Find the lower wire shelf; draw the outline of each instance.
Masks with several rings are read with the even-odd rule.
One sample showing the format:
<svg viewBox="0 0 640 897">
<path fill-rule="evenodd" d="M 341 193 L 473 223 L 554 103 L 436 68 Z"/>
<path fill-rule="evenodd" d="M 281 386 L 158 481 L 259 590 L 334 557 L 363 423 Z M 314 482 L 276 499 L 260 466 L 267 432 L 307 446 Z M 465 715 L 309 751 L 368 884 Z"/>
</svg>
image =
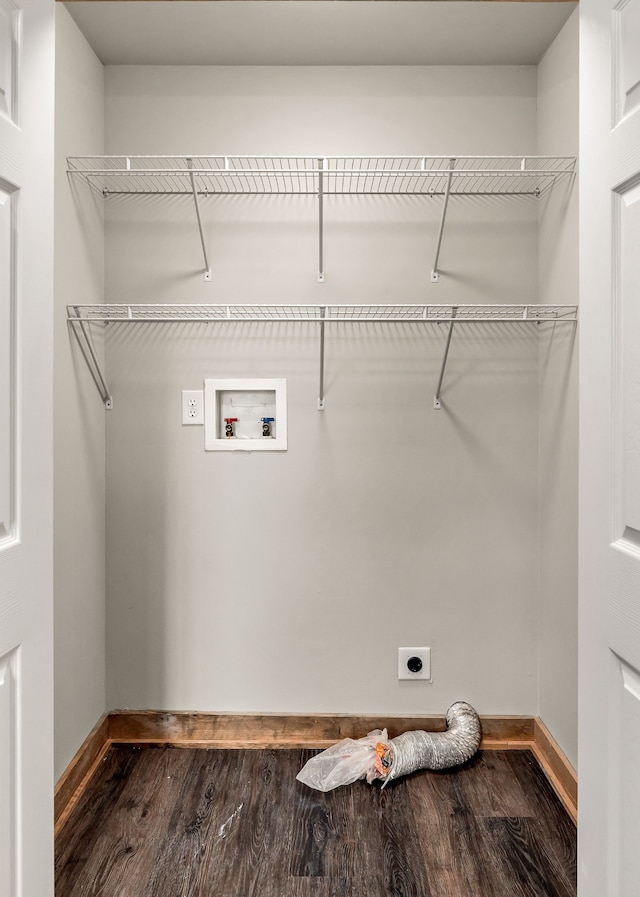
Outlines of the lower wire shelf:
<svg viewBox="0 0 640 897">
<path fill-rule="evenodd" d="M 77 341 L 106 408 L 113 408 L 113 401 L 91 333 L 91 325 L 112 323 L 125 324 L 264 322 L 304 322 L 318 325 L 320 340 L 320 382 L 318 409 L 324 409 L 324 354 L 325 326 L 343 323 L 388 323 L 422 325 L 449 323 L 449 327 L 440 374 L 434 397 L 434 409 L 439 410 L 442 406 L 440 395 L 454 326 L 467 323 L 512 323 L 539 324 L 546 322 L 574 325 L 577 321 L 577 305 L 459 304 L 342 304 L 338 305 L 248 304 L 78 304 L 66 306 L 69 326 Z"/>
</svg>

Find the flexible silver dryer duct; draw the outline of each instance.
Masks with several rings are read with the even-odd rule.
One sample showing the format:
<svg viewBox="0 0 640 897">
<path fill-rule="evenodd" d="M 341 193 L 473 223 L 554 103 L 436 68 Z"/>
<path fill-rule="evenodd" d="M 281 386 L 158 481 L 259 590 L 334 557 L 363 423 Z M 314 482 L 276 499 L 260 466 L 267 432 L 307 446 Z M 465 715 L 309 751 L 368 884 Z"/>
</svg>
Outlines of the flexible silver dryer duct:
<svg viewBox="0 0 640 897">
<path fill-rule="evenodd" d="M 473 756 L 479 748 L 481 736 L 481 727 L 478 715 L 472 706 L 465 702 L 455 702 L 446 713 L 447 732 L 409 731 L 390 740 L 391 752 L 391 764 L 384 783 L 420 769 L 439 770 L 463 764 Z"/>
<path fill-rule="evenodd" d="M 480 746 L 481 730 L 478 714 L 467 702 L 457 702 L 450 707 L 446 714 L 447 731 L 443 732 L 411 731 L 389 740 L 386 729 L 372 731 L 365 737 L 357 740 L 346 738 L 309 759 L 296 778 L 310 787 L 324 792 L 365 778 L 369 784 L 376 780 L 383 780 L 383 787 L 389 781 L 420 769 L 439 770 L 463 764 L 473 756 Z"/>
</svg>

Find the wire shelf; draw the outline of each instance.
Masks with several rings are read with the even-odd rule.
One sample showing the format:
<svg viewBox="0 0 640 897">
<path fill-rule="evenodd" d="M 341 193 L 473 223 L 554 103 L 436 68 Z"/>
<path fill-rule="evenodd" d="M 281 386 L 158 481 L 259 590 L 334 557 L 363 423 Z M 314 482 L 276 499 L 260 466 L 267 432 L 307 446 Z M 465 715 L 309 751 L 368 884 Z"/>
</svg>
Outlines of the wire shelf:
<svg viewBox="0 0 640 897">
<path fill-rule="evenodd" d="M 106 197 L 118 195 L 188 195 L 193 197 L 203 257 L 205 283 L 213 280 L 200 209 L 201 198 L 213 195 L 248 194 L 315 195 L 318 202 L 318 282 L 324 282 L 324 197 L 331 195 L 409 195 L 442 197 L 442 211 L 431 273 L 431 284 L 440 282 L 439 261 L 448 203 L 451 196 L 506 195 L 540 196 L 559 180 L 573 177 L 576 158 L 540 156 L 208 156 L 77 156 L 68 158 L 68 172 Z M 454 326 L 463 323 L 507 323 L 576 322 L 577 307 L 561 305 L 461 304 L 308 305 L 282 304 L 128 304 L 68 305 L 68 321 L 107 408 L 112 407 L 112 398 L 91 337 L 91 323 L 127 323 L 308 322 L 320 325 L 320 387 L 318 407 L 324 409 L 324 337 L 326 324 L 348 323 L 449 324 L 443 362 L 434 400 L 434 408 L 441 408 L 440 393 Z"/>
<path fill-rule="evenodd" d="M 577 321 L 577 307 L 570 305 L 513 305 L 491 304 L 450 305 L 442 304 L 423 305 L 409 304 L 357 305 L 277 305 L 239 304 L 215 305 L 172 304 L 104 304 L 100 305 L 68 305 L 68 320 L 102 323 L 260 322 L 363 323 L 447 323 L 536 323 L 551 321 L 571 323 Z"/>
<path fill-rule="evenodd" d="M 91 334 L 92 324 L 213 323 L 238 322 L 305 322 L 317 325 L 320 338 L 320 381 L 318 409 L 324 409 L 324 359 L 325 325 L 337 325 L 347 323 L 390 323 L 427 325 L 448 323 L 448 331 L 440 375 L 433 400 L 434 410 L 442 407 L 440 395 L 454 326 L 466 323 L 489 323 L 538 324 L 542 322 L 571 323 L 577 321 L 577 307 L 568 305 L 472 305 L 361 304 L 328 305 L 248 304 L 205 305 L 191 304 L 92 304 L 67 306 L 67 319 L 106 407 L 113 408 L 113 400 Z"/>
<path fill-rule="evenodd" d="M 230 156 L 77 156 L 68 158 L 68 174 L 83 180 L 104 195 L 192 195 L 194 188 L 199 196 L 239 194 L 410 195 L 445 196 L 450 176 L 449 195 L 540 195 L 551 188 L 559 178 L 571 176 L 575 169 L 575 157 L 513 156 Z"/>
</svg>

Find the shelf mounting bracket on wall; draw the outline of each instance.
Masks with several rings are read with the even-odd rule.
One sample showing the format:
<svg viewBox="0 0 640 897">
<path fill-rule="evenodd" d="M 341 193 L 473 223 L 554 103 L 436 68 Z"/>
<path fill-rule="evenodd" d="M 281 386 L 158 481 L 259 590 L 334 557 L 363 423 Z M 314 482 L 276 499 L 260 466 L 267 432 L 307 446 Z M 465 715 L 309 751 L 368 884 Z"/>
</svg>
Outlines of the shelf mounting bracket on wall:
<svg viewBox="0 0 640 897">
<path fill-rule="evenodd" d="M 103 401 L 106 410 L 113 409 L 113 400 L 94 346 L 89 324 L 86 319 L 82 318 L 80 310 L 77 306 L 70 306 L 68 317 L 69 326 L 77 341 L 89 370 Z"/>
<path fill-rule="evenodd" d="M 319 371 L 319 385 L 318 410 L 324 410 L 325 406 L 324 393 L 324 368 L 325 346 L 325 325 L 324 321 L 326 314 L 326 307 L 320 307 L 320 317 L 321 321 L 320 326 L 320 348 Z"/>
<path fill-rule="evenodd" d="M 443 201 L 443 205 L 439 230 L 434 261 L 431 273 L 431 283 L 438 283 L 440 279 L 440 274 L 438 270 L 438 265 L 445 223 L 452 181 L 453 173 L 456 162 L 455 158 L 449 159 L 449 171 L 447 179 Z"/>
<path fill-rule="evenodd" d="M 192 158 L 187 158 L 186 161 L 188 169 L 196 213 L 197 221 L 204 260 L 204 282 L 210 282 L 212 281 L 211 269 L 208 258 L 202 223 L 198 195 L 195 183 Z"/>
<path fill-rule="evenodd" d="M 448 356 L 450 347 L 455 320 L 457 313 L 457 307 L 453 305 L 451 312 L 451 317 L 445 348 L 440 374 L 433 401 L 433 406 L 435 410 L 441 410 L 442 406 L 441 399 L 441 390 Z"/>
<path fill-rule="evenodd" d="M 322 158 L 318 158 L 318 194 L 319 236 L 319 249 L 318 272 L 318 282 L 323 284 L 325 279 L 324 270 L 323 247 L 324 211 L 324 176 L 325 160 Z"/>
</svg>

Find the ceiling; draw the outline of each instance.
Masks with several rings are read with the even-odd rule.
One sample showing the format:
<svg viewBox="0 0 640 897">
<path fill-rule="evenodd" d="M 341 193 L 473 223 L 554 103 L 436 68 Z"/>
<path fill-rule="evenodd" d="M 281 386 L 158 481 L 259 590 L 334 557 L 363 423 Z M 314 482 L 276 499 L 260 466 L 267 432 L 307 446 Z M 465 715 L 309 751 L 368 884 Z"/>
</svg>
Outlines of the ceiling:
<svg viewBox="0 0 640 897">
<path fill-rule="evenodd" d="M 125 0 L 81 0 L 65 4 L 103 64 L 184 65 L 536 65 L 575 8 L 576 2 L 465 2 L 434 0 L 227 0 Z"/>
</svg>

